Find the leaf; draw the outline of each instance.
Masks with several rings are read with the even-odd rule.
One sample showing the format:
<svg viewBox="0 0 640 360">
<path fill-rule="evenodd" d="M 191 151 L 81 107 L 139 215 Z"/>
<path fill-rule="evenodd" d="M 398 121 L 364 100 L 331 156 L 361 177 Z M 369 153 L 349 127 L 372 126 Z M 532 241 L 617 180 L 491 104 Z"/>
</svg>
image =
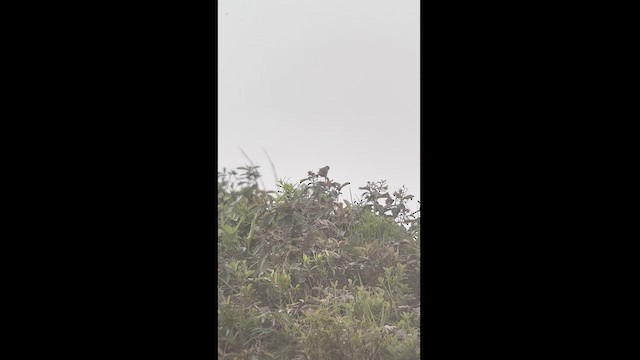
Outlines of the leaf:
<svg viewBox="0 0 640 360">
<path fill-rule="evenodd" d="M 267 267 L 265 266 L 267 258 L 268 258 L 269 254 L 266 254 L 262 259 L 259 268 L 259 276 L 266 271 Z"/>
<path fill-rule="evenodd" d="M 251 243 L 253 236 L 255 228 L 255 225 L 258 215 L 257 213 L 256 215 L 251 223 L 249 233 L 247 237 L 248 242 L 247 243 L 247 247 L 249 248 L 251 247 Z"/>
</svg>

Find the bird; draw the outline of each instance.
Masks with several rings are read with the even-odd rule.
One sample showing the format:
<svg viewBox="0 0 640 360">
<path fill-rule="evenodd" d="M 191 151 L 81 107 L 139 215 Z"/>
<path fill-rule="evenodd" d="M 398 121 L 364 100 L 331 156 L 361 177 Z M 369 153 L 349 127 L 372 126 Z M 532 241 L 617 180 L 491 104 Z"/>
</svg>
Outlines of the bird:
<svg viewBox="0 0 640 360">
<path fill-rule="evenodd" d="M 318 175 L 323 177 L 327 177 L 328 170 L 331 168 L 328 166 L 322 167 L 324 168 L 319 169 Z"/>
</svg>

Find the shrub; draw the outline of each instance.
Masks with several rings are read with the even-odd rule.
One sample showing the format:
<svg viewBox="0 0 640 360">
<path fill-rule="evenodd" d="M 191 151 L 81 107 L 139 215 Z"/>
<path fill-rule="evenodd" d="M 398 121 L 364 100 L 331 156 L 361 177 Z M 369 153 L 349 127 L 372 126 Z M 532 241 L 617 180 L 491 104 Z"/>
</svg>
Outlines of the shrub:
<svg viewBox="0 0 640 360">
<path fill-rule="evenodd" d="M 218 174 L 218 348 L 221 359 L 418 359 L 420 343 L 419 319 L 420 240 L 419 211 L 411 213 L 405 202 L 413 197 L 402 188 L 390 195 L 384 182 L 369 183 L 360 189 L 366 190 L 361 202 L 340 201 L 340 191 L 348 184 L 329 180 L 326 167 L 317 173 L 309 171 L 306 177 L 294 184 L 280 181 L 277 192 L 261 190 L 258 185 L 260 175 L 256 166 L 245 166 L 229 172 L 225 169 Z"/>
</svg>

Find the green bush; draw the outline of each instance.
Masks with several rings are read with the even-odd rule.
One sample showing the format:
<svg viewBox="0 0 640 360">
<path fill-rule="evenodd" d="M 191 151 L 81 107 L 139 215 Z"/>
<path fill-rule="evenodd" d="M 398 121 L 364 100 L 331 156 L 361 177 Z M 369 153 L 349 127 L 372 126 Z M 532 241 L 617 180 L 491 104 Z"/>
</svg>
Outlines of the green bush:
<svg viewBox="0 0 640 360">
<path fill-rule="evenodd" d="M 361 188 L 365 191 L 362 201 L 353 203 L 339 198 L 341 189 L 348 184 L 329 180 L 326 167 L 318 173 L 309 171 L 306 177 L 295 184 L 279 181 L 277 192 L 260 190 L 258 166 L 245 166 L 229 172 L 224 170 L 218 174 L 218 352 L 221 359 L 418 359 L 420 352 L 420 232 L 419 211 L 411 213 L 405 203 L 412 198 L 403 188 L 390 195 L 384 182 L 370 183 Z"/>
</svg>

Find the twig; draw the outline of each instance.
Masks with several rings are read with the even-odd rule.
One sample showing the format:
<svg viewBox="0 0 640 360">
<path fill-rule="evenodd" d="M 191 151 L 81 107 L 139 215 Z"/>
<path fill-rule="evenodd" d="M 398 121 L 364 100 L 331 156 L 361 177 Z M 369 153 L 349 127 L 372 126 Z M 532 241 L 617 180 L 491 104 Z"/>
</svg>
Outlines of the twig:
<svg viewBox="0 0 640 360">
<path fill-rule="evenodd" d="M 276 170 L 274 165 L 268 153 L 264 147 L 262 148 L 267 157 L 269 161 L 274 175 L 275 182 L 277 185 L 278 181 L 278 178 Z"/>
</svg>

